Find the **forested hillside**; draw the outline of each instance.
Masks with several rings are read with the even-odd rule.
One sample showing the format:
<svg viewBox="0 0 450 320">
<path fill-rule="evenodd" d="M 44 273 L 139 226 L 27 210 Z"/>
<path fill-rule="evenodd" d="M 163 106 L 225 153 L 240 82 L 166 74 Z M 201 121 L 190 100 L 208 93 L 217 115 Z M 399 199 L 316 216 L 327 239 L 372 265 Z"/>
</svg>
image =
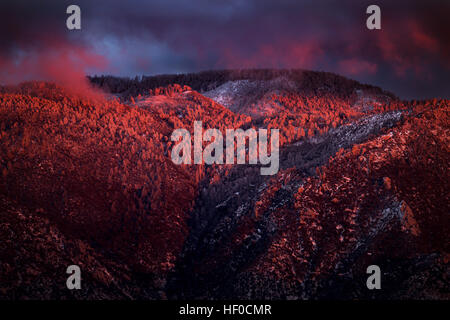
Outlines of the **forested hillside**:
<svg viewBox="0 0 450 320">
<path fill-rule="evenodd" d="M 102 76 L 89 79 L 105 93 L 95 91 L 78 94 L 52 83 L 32 82 L 0 89 L 0 298 L 156 299 L 197 298 L 361 298 L 370 296 L 356 285 L 365 279 L 365 265 L 372 263 L 384 265 L 392 287 L 374 298 L 449 298 L 445 286 L 448 271 L 449 153 L 449 100 L 401 101 L 389 92 L 329 73 L 294 70 L 244 70 L 240 71 L 213 71 L 194 74 L 148 77 L 133 80 Z M 178 128 L 185 128 L 192 133 L 194 121 L 202 121 L 204 129 L 273 128 L 280 130 L 280 170 L 276 176 L 260 176 L 259 165 L 175 165 L 171 160 L 171 133 Z M 65 268 L 71 264 L 81 265 L 86 290 L 69 292 L 65 288 Z"/>
</svg>

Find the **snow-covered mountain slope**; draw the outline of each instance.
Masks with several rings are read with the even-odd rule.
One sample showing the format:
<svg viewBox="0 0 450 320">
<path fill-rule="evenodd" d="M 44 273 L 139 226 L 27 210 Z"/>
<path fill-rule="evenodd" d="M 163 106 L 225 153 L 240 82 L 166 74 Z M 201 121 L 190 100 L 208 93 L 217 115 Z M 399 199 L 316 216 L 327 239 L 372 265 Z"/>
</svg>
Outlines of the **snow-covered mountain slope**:
<svg viewBox="0 0 450 320">
<path fill-rule="evenodd" d="M 275 94 L 280 94 L 284 92 L 294 92 L 298 90 L 296 83 L 286 77 L 281 77 L 270 80 L 242 80 L 228 81 L 213 90 L 202 93 L 206 96 L 230 109 L 234 112 L 249 115 L 253 117 L 260 117 L 269 116 L 284 108 L 270 98 Z"/>
</svg>

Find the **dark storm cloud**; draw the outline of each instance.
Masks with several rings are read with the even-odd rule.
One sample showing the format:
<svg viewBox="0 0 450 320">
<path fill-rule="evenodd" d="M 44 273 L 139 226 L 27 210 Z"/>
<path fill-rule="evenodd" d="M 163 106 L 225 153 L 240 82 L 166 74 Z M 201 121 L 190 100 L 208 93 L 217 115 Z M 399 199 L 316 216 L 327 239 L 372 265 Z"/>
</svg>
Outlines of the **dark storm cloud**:
<svg viewBox="0 0 450 320">
<path fill-rule="evenodd" d="M 446 1 L 323 1 L 272 1 L 264 0 L 242 1 L 183 1 L 118 1 L 5 1 L 1 4 L 0 43 L 0 75 L 3 79 L 34 77 L 59 78 L 61 70 L 66 70 L 64 79 L 87 72 L 127 75 L 198 71 L 203 69 L 268 67 L 279 68 L 302 68 L 337 72 L 364 82 L 373 83 L 406 98 L 449 97 L 450 34 L 447 22 L 450 15 L 450 3 Z M 65 27 L 65 8 L 70 4 L 78 4 L 82 11 L 82 31 L 68 31 Z M 369 31 L 365 26 L 367 5 L 377 3 L 382 9 L 382 31 Z"/>
<path fill-rule="evenodd" d="M 105 69 L 106 65 L 106 58 L 92 49 L 92 45 L 80 34 L 69 34 L 65 28 L 67 2 L 61 1 L 17 1 L 11 2 L 3 1 L 0 5 L 0 83 L 14 83 L 19 81 L 39 79 L 52 80 L 66 84 L 72 89 L 87 92 L 88 86 L 85 76 L 85 68 Z"/>
</svg>

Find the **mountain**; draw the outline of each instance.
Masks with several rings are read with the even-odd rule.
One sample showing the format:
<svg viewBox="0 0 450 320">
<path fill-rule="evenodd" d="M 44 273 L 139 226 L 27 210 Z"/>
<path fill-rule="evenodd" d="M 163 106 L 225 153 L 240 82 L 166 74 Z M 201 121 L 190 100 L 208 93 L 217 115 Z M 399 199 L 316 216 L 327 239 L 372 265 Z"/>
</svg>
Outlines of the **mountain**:
<svg viewBox="0 0 450 320">
<path fill-rule="evenodd" d="M 0 298 L 5 299 L 33 298 L 100 299 L 256 298 L 260 299 L 449 298 L 446 289 L 448 269 L 448 224 L 449 100 L 401 101 L 389 92 L 333 74 L 300 70 L 225 70 L 190 74 L 121 79 L 108 76 L 92 77 L 90 82 L 108 92 L 103 96 L 77 94 L 51 83 L 33 82 L 0 89 L 0 240 Z M 280 128 L 280 171 L 275 176 L 260 176 L 259 165 L 175 165 L 170 158 L 172 130 L 185 128 L 193 134 L 193 122 L 202 121 L 204 129 Z M 374 292 L 367 290 L 365 268 L 371 264 L 379 264 L 385 276 L 384 290 Z M 70 263 L 79 265 L 83 273 L 83 290 L 67 291 L 65 270 Z"/>
<path fill-rule="evenodd" d="M 296 156 L 283 155 L 284 161 L 290 163 L 277 176 L 256 186 L 253 191 L 243 195 L 241 187 L 222 195 L 216 202 L 226 199 L 226 204 L 215 208 L 208 215 L 210 223 L 200 224 L 205 215 L 199 215 L 194 225 L 201 225 L 200 230 L 192 232 L 187 242 L 184 257 L 179 264 L 178 275 L 174 276 L 172 292 L 179 298 L 178 292 L 184 292 L 183 298 L 204 297 L 252 299 L 359 299 L 386 298 L 447 299 L 446 278 L 448 271 L 448 191 L 448 102 L 440 105 L 427 104 L 415 106 L 406 115 L 396 112 L 373 116 L 343 127 L 315 142 L 304 143 L 285 151 Z M 365 288 L 366 267 L 373 264 L 379 265 L 383 270 L 383 291 L 371 292 Z M 376 135 L 379 125 L 385 129 Z M 206 192 L 206 199 L 212 197 Z"/>
</svg>

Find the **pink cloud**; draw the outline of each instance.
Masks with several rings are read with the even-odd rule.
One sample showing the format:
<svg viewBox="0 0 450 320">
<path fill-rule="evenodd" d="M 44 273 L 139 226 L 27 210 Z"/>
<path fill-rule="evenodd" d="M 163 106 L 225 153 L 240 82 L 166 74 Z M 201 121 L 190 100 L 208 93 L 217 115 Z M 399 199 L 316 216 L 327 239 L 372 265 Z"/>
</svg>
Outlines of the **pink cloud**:
<svg viewBox="0 0 450 320">
<path fill-rule="evenodd" d="M 356 75 L 367 74 L 371 75 L 376 73 L 377 71 L 377 64 L 366 61 L 361 59 L 355 58 L 350 58 L 352 59 L 347 59 L 343 60 L 338 63 L 338 70 L 344 74 L 351 75 Z"/>
<path fill-rule="evenodd" d="M 261 45 L 253 52 L 249 53 L 244 51 L 232 44 L 224 45 L 217 63 L 217 66 L 229 68 L 256 68 L 260 67 L 267 68 L 313 68 L 317 66 L 320 59 L 323 58 L 324 52 L 317 41 L 309 41 L 299 42 L 287 40 L 278 40 L 274 43 L 266 43 Z"/>
<path fill-rule="evenodd" d="M 36 80 L 52 81 L 57 83 L 66 87 L 75 93 L 94 94 L 86 78 L 86 70 L 92 68 L 99 70 L 105 70 L 108 65 L 106 58 L 83 46 L 76 46 L 65 41 L 52 40 L 37 48 L 32 46 L 28 47 L 24 46 L 22 50 L 8 56 L 0 56 L 0 84 L 14 84 L 25 81 Z"/>
</svg>

